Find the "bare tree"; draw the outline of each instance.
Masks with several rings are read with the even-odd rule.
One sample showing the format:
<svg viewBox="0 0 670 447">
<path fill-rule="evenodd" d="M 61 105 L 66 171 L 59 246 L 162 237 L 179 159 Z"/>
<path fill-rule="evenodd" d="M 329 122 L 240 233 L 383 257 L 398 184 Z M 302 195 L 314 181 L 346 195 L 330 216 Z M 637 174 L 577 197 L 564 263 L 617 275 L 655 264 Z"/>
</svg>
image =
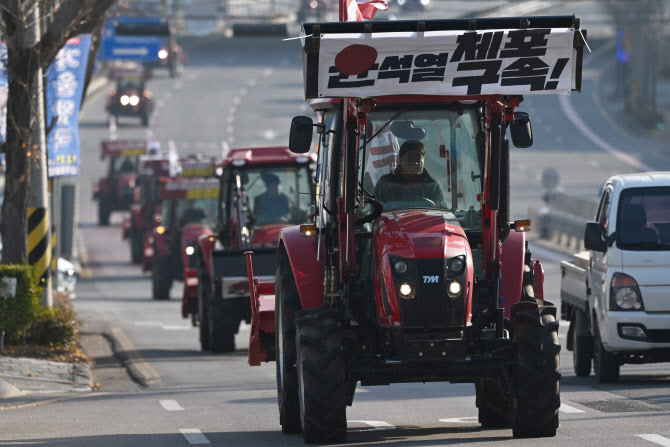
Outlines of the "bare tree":
<svg viewBox="0 0 670 447">
<path fill-rule="evenodd" d="M 38 141 L 33 141 L 34 135 L 33 130 L 37 117 L 43 113 L 34 109 L 36 95 L 44 94 L 35 87 L 36 74 L 40 68 L 46 70 L 68 39 L 81 34 L 92 32 L 104 19 L 105 13 L 116 0 L 0 0 L 0 32 L 7 46 L 7 68 L 8 86 L 6 139 L 3 145 L 7 164 L 5 198 L 2 207 L 2 220 L 0 228 L 3 244 L 3 263 L 27 263 L 27 207 L 30 184 L 30 164 L 40 161 L 35 158 Z M 30 31 L 35 27 L 34 19 L 36 7 L 44 14 L 40 22 L 41 36 L 36 42 Z"/>
</svg>

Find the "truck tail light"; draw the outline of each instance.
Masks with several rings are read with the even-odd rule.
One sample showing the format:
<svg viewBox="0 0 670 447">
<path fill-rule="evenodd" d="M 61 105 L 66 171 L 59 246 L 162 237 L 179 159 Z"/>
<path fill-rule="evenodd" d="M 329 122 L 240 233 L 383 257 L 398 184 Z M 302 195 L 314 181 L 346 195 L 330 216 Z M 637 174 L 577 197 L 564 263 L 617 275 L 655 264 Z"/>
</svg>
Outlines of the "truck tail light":
<svg viewBox="0 0 670 447">
<path fill-rule="evenodd" d="M 643 311 L 644 307 L 641 294 L 637 282 L 631 277 L 622 273 L 615 273 L 612 278 L 610 292 L 610 310 L 615 311 Z"/>
</svg>

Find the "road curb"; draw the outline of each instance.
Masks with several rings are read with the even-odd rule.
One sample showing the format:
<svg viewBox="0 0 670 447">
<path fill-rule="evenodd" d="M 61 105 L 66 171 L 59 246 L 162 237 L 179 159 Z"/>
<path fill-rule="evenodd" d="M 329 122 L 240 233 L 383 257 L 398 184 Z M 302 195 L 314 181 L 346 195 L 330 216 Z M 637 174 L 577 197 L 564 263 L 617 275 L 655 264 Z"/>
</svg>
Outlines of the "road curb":
<svg viewBox="0 0 670 447">
<path fill-rule="evenodd" d="M 113 352 L 119 358 L 133 380 L 144 388 L 146 388 L 160 384 L 161 380 L 160 376 L 141 356 L 130 339 L 121 328 L 115 327 L 104 331 L 103 335 L 111 342 Z"/>
<path fill-rule="evenodd" d="M 16 387 L 12 385 L 4 380 L 0 379 L 0 399 L 4 399 L 16 397 L 25 395 L 26 393 L 20 390 Z"/>
</svg>

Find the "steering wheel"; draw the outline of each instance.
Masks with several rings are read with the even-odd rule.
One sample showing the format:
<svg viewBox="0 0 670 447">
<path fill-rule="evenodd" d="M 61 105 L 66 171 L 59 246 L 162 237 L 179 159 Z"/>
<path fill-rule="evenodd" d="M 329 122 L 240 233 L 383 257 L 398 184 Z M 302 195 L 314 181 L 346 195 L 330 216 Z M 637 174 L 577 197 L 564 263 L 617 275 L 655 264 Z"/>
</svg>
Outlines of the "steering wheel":
<svg viewBox="0 0 670 447">
<path fill-rule="evenodd" d="M 420 197 L 415 200 L 411 201 L 414 203 L 414 202 L 418 203 L 422 203 L 431 207 L 435 208 L 436 206 L 435 202 L 432 200 L 424 197 Z"/>
<path fill-rule="evenodd" d="M 372 198 L 368 198 L 367 203 L 363 210 L 366 210 L 368 207 L 368 205 L 372 205 L 373 209 L 370 213 L 366 215 L 355 220 L 355 225 L 361 225 L 366 223 L 373 222 L 376 218 L 380 216 L 383 211 L 383 207 L 382 203 Z"/>
</svg>

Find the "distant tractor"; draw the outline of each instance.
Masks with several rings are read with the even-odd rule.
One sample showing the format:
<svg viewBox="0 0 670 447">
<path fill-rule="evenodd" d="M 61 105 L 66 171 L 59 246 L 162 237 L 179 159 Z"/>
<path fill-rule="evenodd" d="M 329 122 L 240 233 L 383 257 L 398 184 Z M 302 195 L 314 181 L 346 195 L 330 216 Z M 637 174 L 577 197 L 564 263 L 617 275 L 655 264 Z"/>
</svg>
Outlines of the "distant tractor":
<svg viewBox="0 0 670 447">
<path fill-rule="evenodd" d="M 512 429 L 513 437 L 552 437 L 559 426 L 560 383 L 558 325 L 555 306 L 544 299 L 542 266 L 532 258 L 524 239 L 530 220 L 510 221 L 510 148 L 507 131 L 516 147 L 525 148 L 533 144 L 530 117 L 517 109 L 526 94 L 568 93 L 581 88 L 581 65 L 584 42 L 578 19 L 571 16 L 424 21 L 322 23 L 304 23 L 304 92 L 313 109 L 322 113 L 322 123 L 314 124 L 309 116 L 292 119 L 289 147 L 297 154 L 309 151 L 314 127 L 321 138 L 317 166 L 316 212 L 311 224 L 283 228 L 279 235 L 274 282 L 255 278 L 255 250 L 248 250 L 248 277 L 253 311 L 248 362 L 253 365 L 276 359 L 279 414 L 283 433 L 301 433 L 306 443 L 343 442 L 347 432 L 346 406 L 352 404 L 358 382 L 363 386 L 416 382 L 474 383 L 481 426 Z"/>
<path fill-rule="evenodd" d="M 243 252 L 252 247 L 258 254 L 258 271 L 262 277 L 269 279 L 274 276 L 277 241 L 281 230 L 290 226 L 307 222 L 313 197 L 313 174 L 312 165 L 316 159 L 314 154 L 292 154 L 287 147 L 255 147 L 231 150 L 223 161 L 220 188 L 218 221 L 212 232 L 204 232 L 197 240 L 186 276 L 196 278 L 185 281 L 184 303 L 182 307 L 183 316 L 188 317 L 187 311 L 198 312 L 201 348 L 215 352 L 229 352 L 235 349 L 235 336 L 242 321 L 250 322 L 249 290 L 246 278 L 246 266 Z"/>
<path fill-rule="evenodd" d="M 108 225 L 111 213 L 115 211 L 124 211 L 129 209 L 130 205 L 134 202 L 138 162 L 139 156 L 146 154 L 146 140 L 104 140 L 101 144 L 101 158 L 109 160 L 106 176 L 98 181 L 93 190 L 93 199 L 98 201 L 98 221 L 100 225 Z"/>
</svg>

